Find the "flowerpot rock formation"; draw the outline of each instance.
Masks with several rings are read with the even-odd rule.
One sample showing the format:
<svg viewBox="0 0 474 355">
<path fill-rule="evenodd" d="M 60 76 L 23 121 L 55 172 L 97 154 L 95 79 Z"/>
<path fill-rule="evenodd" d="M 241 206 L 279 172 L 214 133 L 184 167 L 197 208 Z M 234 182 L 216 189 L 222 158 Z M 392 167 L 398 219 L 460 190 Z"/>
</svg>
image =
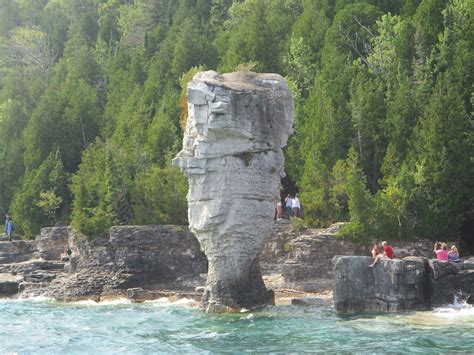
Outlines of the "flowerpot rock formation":
<svg viewBox="0 0 474 355">
<path fill-rule="evenodd" d="M 173 162 L 183 170 L 189 181 L 188 203 L 189 228 L 197 237 L 208 259 L 208 276 L 203 298 L 203 307 L 210 312 L 219 312 L 273 302 L 273 292 L 266 289 L 259 270 L 257 256 L 271 228 L 275 205 L 279 198 L 280 182 L 284 174 L 284 159 L 282 148 L 286 145 L 288 137 L 293 131 L 293 99 L 282 77 L 276 74 L 259 74 L 251 72 L 236 72 L 222 75 L 213 71 L 197 73 L 187 87 L 188 117 L 182 149 Z"/>
</svg>

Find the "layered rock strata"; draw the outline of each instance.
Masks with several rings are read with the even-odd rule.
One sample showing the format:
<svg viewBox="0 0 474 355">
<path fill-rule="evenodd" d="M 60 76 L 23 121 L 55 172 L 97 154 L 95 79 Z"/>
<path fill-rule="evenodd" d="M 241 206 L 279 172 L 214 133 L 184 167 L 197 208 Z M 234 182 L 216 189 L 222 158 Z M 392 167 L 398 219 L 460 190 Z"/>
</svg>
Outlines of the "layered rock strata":
<svg viewBox="0 0 474 355">
<path fill-rule="evenodd" d="M 336 311 L 340 313 L 354 313 L 366 311 L 387 312 L 421 310 L 427 310 L 435 306 L 439 306 L 453 302 L 456 297 L 462 297 L 470 303 L 474 302 L 474 264 L 472 259 L 466 259 L 458 263 L 442 262 L 421 257 L 407 257 L 403 259 L 381 259 L 372 269 L 368 265 L 374 260 L 370 257 L 356 256 L 337 256 L 333 258 L 334 276 L 334 289 L 333 298 Z"/>
<path fill-rule="evenodd" d="M 276 74 L 236 73 L 224 74 L 208 71 L 196 75 L 188 85 L 187 93 L 188 105 L 188 119 L 182 149 L 173 162 L 180 167 L 188 178 L 189 188 L 187 197 L 189 206 L 188 212 L 190 229 L 197 237 L 208 259 L 209 265 L 208 276 L 203 299 L 204 308 L 208 311 L 220 311 L 272 302 L 273 294 L 266 290 L 259 269 L 257 256 L 271 227 L 275 204 L 279 197 L 280 180 L 284 175 L 283 167 L 284 159 L 282 151 L 292 130 L 293 120 L 293 101 L 282 77 Z"/>
</svg>

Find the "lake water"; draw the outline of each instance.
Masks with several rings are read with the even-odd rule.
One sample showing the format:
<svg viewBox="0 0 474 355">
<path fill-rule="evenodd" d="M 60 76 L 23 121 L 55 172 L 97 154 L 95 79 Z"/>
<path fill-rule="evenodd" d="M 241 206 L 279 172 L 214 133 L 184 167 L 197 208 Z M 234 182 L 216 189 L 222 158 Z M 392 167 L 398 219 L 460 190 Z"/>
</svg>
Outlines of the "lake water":
<svg viewBox="0 0 474 355">
<path fill-rule="evenodd" d="M 474 307 L 464 304 L 456 304 L 426 312 L 414 312 L 384 315 L 361 315 L 354 317 L 338 317 L 331 307 L 307 307 L 289 306 L 267 307 L 257 311 L 223 315 L 207 314 L 196 308 L 190 307 L 185 300 L 172 304 L 164 300 L 134 304 L 123 301 L 96 304 L 92 302 L 64 303 L 38 299 L 34 300 L 0 300 L 0 353 L 135 353 L 168 352 L 176 353 L 251 352 L 391 352 L 403 353 L 412 352 L 432 353 L 437 352 L 474 352 Z"/>
</svg>

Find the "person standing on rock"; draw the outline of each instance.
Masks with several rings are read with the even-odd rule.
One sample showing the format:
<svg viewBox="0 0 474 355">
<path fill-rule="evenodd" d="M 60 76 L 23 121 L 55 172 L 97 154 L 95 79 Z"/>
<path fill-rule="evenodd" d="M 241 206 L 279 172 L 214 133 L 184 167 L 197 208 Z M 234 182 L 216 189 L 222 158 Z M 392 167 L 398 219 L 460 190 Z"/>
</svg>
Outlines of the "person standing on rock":
<svg viewBox="0 0 474 355">
<path fill-rule="evenodd" d="M 300 217 L 300 213 L 301 205 L 297 195 L 296 193 L 295 196 L 292 200 L 292 208 L 291 215 L 294 217 Z"/>
<path fill-rule="evenodd" d="M 289 193 L 285 199 L 285 216 L 286 218 L 290 218 L 292 210 L 292 203 L 293 199 Z"/>
<path fill-rule="evenodd" d="M 11 217 L 9 216 L 8 215 L 5 223 L 6 229 L 6 233 L 9 241 L 12 241 L 12 235 L 14 227 L 13 225 L 13 221 Z"/>
<path fill-rule="evenodd" d="M 283 209 L 281 201 L 278 201 L 276 205 L 276 216 L 275 220 L 279 221 L 280 220 L 283 218 Z"/>
<path fill-rule="evenodd" d="M 380 259 L 385 257 L 386 258 L 393 259 L 394 257 L 393 248 L 385 241 L 383 241 L 382 244 L 384 252 L 382 254 L 378 254 L 375 258 L 374 262 L 373 263 L 369 265 L 369 267 L 373 267 Z"/>
</svg>

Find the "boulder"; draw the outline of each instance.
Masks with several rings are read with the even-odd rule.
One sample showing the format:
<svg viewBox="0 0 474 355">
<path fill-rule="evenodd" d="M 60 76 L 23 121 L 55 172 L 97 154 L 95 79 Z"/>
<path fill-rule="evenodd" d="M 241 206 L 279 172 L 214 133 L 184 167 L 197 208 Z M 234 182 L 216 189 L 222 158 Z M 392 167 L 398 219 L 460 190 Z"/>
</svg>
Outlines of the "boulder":
<svg viewBox="0 0 474 355">
<path fill-rule="evenodd" d="M 183 170 L 189 181 L 188 202 L 189 229 L 196 235 L 209 261 L 209 271 L 203 299 L 204 308 L 209 311 L 224 311 L 273 301 L 273 294 L 267 291 L 262 279 L 257 258 L 266 237 L 270 231 L 276 202 L 279 198 L 280 181 L 284 174 L 283 167 L 284 159 L 282 151 L 292 130 L 293 120 L 293 99 L 282 77 L 275 74 L 258 74 L 250 72 L 240 72 L 221 75 L 212 71 L 197 74 L 187 87 L 188 109 L 188 118 L 182 149 L 173 162 Z"/>
<path fill-rule="evenodd" d="M 471 259 L 459 263 L 443 262 L 436 260 L 429 260 L 431 286 L 432 290 L 431 299 L 431 303 L 435 306 L 439 306 L 444 304 L 453 303 L 458 298 L 471 299 L 474 297 L 474 265 Z"/>
<path fill-rule="evenodd" d="M 335 283 L 333 298 L 336 311 L 340 313 L 353 313 L 367 311 L 387 312 L 413 310 L 428 310 L 431 306 L 431 300 L 429 290 L 429 273 L 426 259 L 417 257 L 410 257 L 403 259 L 382 259 L 373 268 L 368 265 L 374 260 L 370 257 L 358 256 L 336 256 L 333 260 Z"/>
<path fill-rule="evenodd" d="M 74 253 L 66 268 L 68 272 L 105 272 L 112 274 L 117 273 L 128 273 L 131 284 L 127 286 L 131 289 L 135 286 L 159 282 L 163 283 L 172 282 L 180 278 L 193 278 L 207 272 L 207 260 L 197 240 L 187 228 L 177 226 L 155 225 L 145 226 L 116 226 L 111 228 L 107 237 L 91 239 L 78 234 L 74 237 Z"/>
<path fill-rule="evenodd" d="M 12 281 L 0 280 L 0 297 L 10 297 L 18 293 L 19 291 L 19 283 L 15 281 Z"/>
<path fill-rule="evenodd" d="M 45 228 L 42 228 L 40 235 L 35 238 L 36 247 L 39 253 L 40 258 L 47 260 L 59 260 L 64 250 L 69 244 L 70 227 L 49 227 Z"/>
</svg>

